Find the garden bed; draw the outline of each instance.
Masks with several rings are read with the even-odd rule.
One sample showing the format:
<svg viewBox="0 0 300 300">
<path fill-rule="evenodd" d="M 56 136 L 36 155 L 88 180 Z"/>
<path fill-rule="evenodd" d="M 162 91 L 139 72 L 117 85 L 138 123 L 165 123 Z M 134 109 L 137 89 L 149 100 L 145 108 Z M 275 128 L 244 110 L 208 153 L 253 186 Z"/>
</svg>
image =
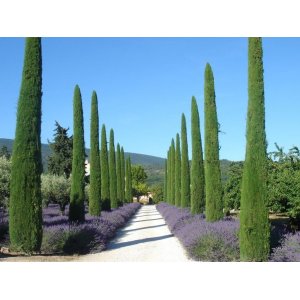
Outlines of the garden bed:
<svg viewBox="0 0 300 300">
<path fill-rule="evenodd" d="M 206 222 L 204 214 L 192 215 L 189 210 L 180 208 L 161 202 L 156 206 L 158 210 L 164 218 L 170 230 L 179 240 L 186 250 L 191 259 L 199 261 L 239 261 L 239 241 L 238 237 L 239 229 L 239 219 L 225 216 L 223 220 L 212 223 Z M 274 262 L 280 261 L 291 262 L 300 261 L 300 232 L 292 233 L 288 232 L 284 223 L 276 224 L 271 220 L 271 244 L 270 261 Z"/>
<path fill-rule="evenodd" d="M 131 218 L 140 207 L 140 203 L 131 203 L 110 211 L 102 211 L 101 216 L 97 217 L 91 216 L 86 212 L 85 222 L 79 224 L 73 223 L 69 223 L 68 218 L 68 209 L 66 209 L 66 215 L 61 215 L 60 210 L 58 205 L 50 204 L 48 207 L 43 209 L 43 237 L 41 251 L 39 254 L 50 255 L 63 255 L 95 253 L 104 250 L 108 242 L 115 234 L 117 230 L 125 225 L 127 221 Z M 9 245 L 8 224 L 8 218 L 7 214 L 2 212 L 0 218 L 0 246 L 6 249 Z"/>
</svg>

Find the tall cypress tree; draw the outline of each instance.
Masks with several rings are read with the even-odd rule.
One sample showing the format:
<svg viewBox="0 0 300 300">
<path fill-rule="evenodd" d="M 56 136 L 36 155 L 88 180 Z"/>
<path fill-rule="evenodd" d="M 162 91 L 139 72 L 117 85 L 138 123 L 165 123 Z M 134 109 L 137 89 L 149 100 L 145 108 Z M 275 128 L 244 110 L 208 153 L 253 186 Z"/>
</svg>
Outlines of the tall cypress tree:
<svg viewBox="0 0 300 300">
<path fill-rule="evenodd" d="M 122 146 L 121 149 L 121 202 L 124 203 L 125 199 L 125 159 L 124 150 Z"/>
<path fill-rule="evenodd" d="M 118 206 L 120 206 L 122 202 L 121 203 L 122 193 L 122 185 L 121 180 L 122 182 L 121 171 L 121 151 L 119 143 L 117 144 L 116 161 L 116 167 L 117 185 L 117 198 Z"/>
<path fill-rule="evenodd" d="M 80 89 L 78 85 L 76 85 L 74 90 L 73 109 L 73 153 L 72 164 L 71 187 L 70 203 L 69 214 L 69 220 L 71 221 L 80 222 L 84 221 L 85 217 L 84 201 L 85 199 L 85 178 L 85 154 L 83 118 L 82 100 L 81 95 Z"/>
<path fill-rule="evenodd" d="M 176 139 L 175 160 L 175 205 L 178 207 L 180 207 L 181 203 L 181 156 L 180 141 L 180 137 L 178 133 L 177 132 Z"/>
<path fill-rule="evenodd" d="M 168 176 L 167 171 L 168 161 L 166 158 L 165 163 L 165 167 L 164 182 L 164 202 L 167 202 L 167 198 L 168 198 L 167 194 L 168 188 Z"/>
<path fill-rule="evenodd" d="M 192 152 L 191 175 L 191 213 L 196 214 L 203 213 L 205 206 L 205 184 L 204 171 L 203 158 L 201 138 L 200 127 L 199 115 L 197 103 L 195 97 L 192 97 L 191 109 L 191 113 L 192 147 Z"/>
<path fill-rule="evenodd" d="M 129 156 L 126 160 L 126 188 L 125 195 L 126 201 L 127 203 L 131 203 L 133 199 L 132 190 L 132 181 L 131 164 L 131 160 Z"/>
<path fill-rule="evenodd" d="M 181 173 L 181 207 L 185 208 L 190 206 L 190 170 L 189 166 L 188 149 L 187 137 L 186 122 L 185 116 L 186 115 L 182 114 L 181 125 L 181 142 L 182 152 Z"/>
<path fill-rule="evenodd" d="M 110 194 L 111 208 L 116 208 L 118 207 L 117 198 L 117 183 L 116 164 L 115 152 L 114 139 L 114 132 L 112 128 L 110 131 L 110 137 L 109 156 L 109 168 Z"/>
<path fill-rule="evenodd" d="M 109 170 L 108 153 L 107 146 L 106 129 L 104 124 L 102 125 L 101 136 L 101 150 L 100 154 L 101 170 L 101 199 L 102 209 L 105 210 L 110 210 L 111 206 L 110 202 L 110 198 L 109 177 Z"/>
<path fill-rule="evenodd" d="M 99 216 L 101 212 L 101 172 L 100 167 L 99 144 L 99 127 L 98 104 L 97 94 L 94 90 L 92 94 L 91 108 L 90 143 L 90 183 L 89 206 L 89 214 L 95 216 Z"/>
<path fill-rule="evenodd" d="M 266 181 L 267 175 L 266 165 L 267 161 L 266 148 L 265 117 L 264 94 L 263 63 L 263 57 L 262 42 L 261 38 L 249 38 L 248 45 L 248 113 L 247 117 L 246 148 L 246 156 L 244 166 L 242 182 L 241 197 L 240 230 L 240 257 L 242 261 L 267 261 L 269 252 L 269 237 L 270 233 L 268 217 Z"/>
<path fill-rule="evenodd" d="M 206 219 L 211 222 L 219 220 L 223 217 L 223 212 L 222 189 L 219 156 L 219 143 L 218 138 L 219 126 L 217 118 L 213 72 L 210 65 L 207 63 L 205 70 L 205 80 L 204 91 L 205 97 L 204 101 L 205 123 L 205 183 L 206 205 Z"/>
<path fill-rule="evenodd" d="M 171 143 L 170 160 L 171 179 L 170 182 L 170 202 L 173 206 L 175 203 L 175 146 L 174 139 L 172 139 Z"/>
<path fill-rule="evenodd" d="M 41 112 L 42 90 L 42 61 L 41 38 L 26 38 L 25 53 L 21 86 L 18 103 L 16 128 L 14 146 L 13 144 L 11 179 L 10 188 L 9 225 L 10 245 L 12 249 L 29 253 L 41 250 L 40 249 L 42 238 L 42 214 L 41 181 L 42 164 L 40 135 L 41 133 Z"/>
<path fill-rule="evenodd" d="M 167 175 L 168 173 L 167 180 L 167 202 L 170 203 L 171 191 L 171 159 L 170 155 L 171 151 L 171 147 L 170 146 L 167 154 Z"/>
</svg>

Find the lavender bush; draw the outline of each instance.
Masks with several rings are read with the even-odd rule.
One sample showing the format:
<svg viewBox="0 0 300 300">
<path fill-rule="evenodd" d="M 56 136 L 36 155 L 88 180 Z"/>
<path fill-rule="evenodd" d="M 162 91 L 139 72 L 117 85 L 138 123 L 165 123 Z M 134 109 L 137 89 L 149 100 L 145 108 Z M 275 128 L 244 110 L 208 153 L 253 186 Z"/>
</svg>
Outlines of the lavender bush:
<svg viewBox="0 0 300 300">
<path fill-rule="evenodd" d="M 165 219 L 171 231 L 180 241 L 185 248 L 192 259 L 204 261 L 239 261 L 239 247 L 238 236 L 239 222 L 231 218 L 226 218 L 220 221 L 212 223 L 206 222 L 203 214 L 197 215 L 192 215 L 188 209 L 182 209 L 163 203 L 157 205 L 158 212 L 159 211 Z"/>
<path fill-rule="evenodd" d="M 284 236 L 281 242 L 281 246 L 278 247 L 274 249 L 273 254 L 272 252 L 270 261 L 275 262 L 299 262 L 300 260 L 300 233 L 299 231 L 294 234 L 289 233 Z"/>
</svg>

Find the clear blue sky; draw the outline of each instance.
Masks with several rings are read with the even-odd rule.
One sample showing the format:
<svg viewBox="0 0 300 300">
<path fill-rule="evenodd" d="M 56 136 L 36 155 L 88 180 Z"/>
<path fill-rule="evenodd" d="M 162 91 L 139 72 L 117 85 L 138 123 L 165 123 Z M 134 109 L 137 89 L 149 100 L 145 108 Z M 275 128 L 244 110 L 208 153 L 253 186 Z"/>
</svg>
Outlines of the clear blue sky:
<svg viewBox="0 0 300 300">
<path fill-rule="evenodd" d="M 203 127 L 203 107 L 204 69 L 207 61 L 211 64 L 214 74 L 218 117 L 223 133 L 219 135 L 221 148 L 219 157 L 234 160 L 244 160 L 247 104 L 247 38 L 42 38 L 43 66 L 42 142 L 47 144 L 47 139 L 52 139 L 55 120 L 72 131 L 72 106 L 74 86 L 78 84 L 82 92 L 85 128 L 85 144 L 89 148 L 90 101 L 93 89 L 98 93 L 100 124 L 105 123 L 107 130 L 114 127 L 115 141 L 124 146 L 125 151 L 165 157 L 171 140 L 180 131 L 181 113 L 186 113 L 188 131 L 190 131 L 190 105 L 192 95 L 196 97 L 200 111 L 202 140 L 204 136 Z M 300 92 L 300 38 L 264 38 L 263 41 L 264 55 L 266 116 L 266 128 L 269 151 L 274 150 L 274 141 L 287 150 L 294 145 L 300 146 L 299 136 Z M 24 50 L 24 38 L 0 38 L 0 138 L 14 138 L 17 102 L 20 87 Z M 189 148 L 191 148 L 189 134 Z"/>
</svg>

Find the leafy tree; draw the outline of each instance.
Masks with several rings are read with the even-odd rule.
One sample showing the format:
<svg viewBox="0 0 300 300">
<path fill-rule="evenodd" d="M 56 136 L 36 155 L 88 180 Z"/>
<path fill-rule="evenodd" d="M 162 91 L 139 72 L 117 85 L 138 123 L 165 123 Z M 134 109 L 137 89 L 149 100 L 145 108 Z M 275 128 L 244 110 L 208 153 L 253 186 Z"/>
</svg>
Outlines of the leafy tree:
<svg viewBox="0 0 300 300">
<path fill-rule="evenodd" d="M 104 124 L 103 123 L 101 134 L 101 150 L 100 154 L 101 166 L 101 197 L 102 209 L 105 210 L 110 210 L 111 206 L 110 201 L 110 197 L 109 176 L 109 168 L 108 155 L 107 146 L 106 129 Z"/>
<path fill-rule="evenodd" d="M 122 146 L 121 149 L 121 202 L 124 203 L 125 199 L 125 159 L 124 150 Z"/>
<path fill-rule="evenodd" d="M 147 177 L 148 177 L 146 173 L 144 168 L 140 165 L 132 165 L 131 170 L 132 185 L 133 195 L 137 197 L 143 195 L 145 195 L 148 191 L 148 187 L 145 181 L 146 181 Z"/>
<path fill-rule="evenodd" d="M 119 206 L 123 205 L 122 204 L 122 184 L 121 167 L 121 151 L 119 143 L 117 144 L 116 161 L 116 166 L 117 184 L 117 198 Z"/>
<path fill-rule="evenodd" d="M 240 229 L 240 257 L 241 261 L 264 261 L 268 260 L 270 231 L 268 218 L 267 199 L 267 165 L 265 123 L 264 88 L 262 51 L 262 43 L 261 38 L 249 38 L 248 49 L 248 113 L 247 117 L 246 148 L 246 156 L 244 166 L 242 183 L 241 198 Z"/>
<path fill-rule="evenodd" d="M 99 216 L 101 212 L 101 173 L 100 166 L 99 143 L 99 127 L 98 104 L 97 94 L 94 90 L 92 94 L 91 109 L 91 122 L 90 129 L 91 127 L 90 134 L 91 134 L 90 141 L 90 176 L 89 199 L 89 214 L 95 216 Z"/>
<path fill-rule="evenodd" d="M 190 206 L 190 171 L 189 167 L 188 148 L 187 138 L 186 121 L 185 116 L 186 115 L 182 114 L 181 125 L 181 145 L 182 149 L 181 176 L 181 207 L 185 208 Z"/>
<path fill-rule="evenodd" d="M 227 214 L 228 214 L 231 209 L 238 209 L 240 208 L 241 188 L 241 184 L 243 168 L 243 162 L 232 162 L 229 168 L 228 177 L 228 179 L 224 186 L 224 198 L 225 210 Z"/>
<path fill-rule="evenodd" d="M 205 208 L 205 184 L 204 171 L 203 156 L 201 139 L 200 126 L 199 115 L 197 103 L 195 97 L 192 98 L 191 113 L 191 117 L 192 139 L 192 152 L 191 175 L 191 213 L 196 214 L 203 213 Z"/>
<path fill-rule="evenodd" d="M 175 205 L 178 207 L 180 207 L 181 203 L 181 158 L 180 139 L 179 135 L 177 132 L 176 139 L 175 158 Z"/>
<path fill-rule="evenodd" d="M 164 184 L 164 196 L 163 194 L 164 201 L 167 201 L 168 195 L 167 197 L 168 185 L 168 177 L 167 170 L 168 162 L 169 161 L 165 160 L 165 169 Z"/>
<path fill-rule="evenodd" d="M 11 160 L 6 158 L 5 156 L 0 156 L 0 208 L 5 209 L 8 207 L 8 202 L 10 195 L 10 191 L 11 171 Z"/>
<path fill-rule="evenodd" d="M 126 179 L 125 184 L 126 182 L 125 199 L 127 203 L 128 203 L 132 202 L 133 198 L 132 189 L 132 177 L 131 160 L 129 156 L 126 160 Z"/>
<path fill-rule="evenodd" d="M 0 157 L 4 157 L 3 156 L 7 159 L 10 159 L 11 157 L 11 155 L 9 151 L 8 150 L 7 146 L 5 144 L 0 150 Z"/>
<path fill-rule="evenodd" d="M 207 63 L 205 70 L 205 82 L 204 91 L 205 97 L 204 101 L 205 123 L 205 185 L 206 207 L 206 217 L 207 221 L 211 222 L 219 220 L 223 217 L 223 209 L 222 188 L 219 155 L 219 143 L 218 138 L 219 126 L 217 118 L 213 72 L 210 65 Z"/>
<path fill-rule="evenodd" d="M 157 184 L 151 187 L 151 191 L 153 195 L 153 202 L 156 204 L 162 201 L 164 201 L 163 189 L 163 185 L 161 184 Z"/>
<path fill-rule="evenodd" d="M 12 158 L 10 190 L 9 217 L 9 230 L 11 249 L 29 253 L 39 251 L 41 246 L 43 230 L 42 227 L 42 209 L 41 186 L 42 161 L 40 136 L 41 132 L 41 112 L 42 90 L 42 61 L 41 38 L 26 38 L 25 53 L 23 68 L 22 80 L 17 111 L 17 118 L 15 138 L 13 146 Z"/>
<path fill-rule="evenodd" d="M 64 215 L 66 206 L 70 203 L 70 198 L 71 180 L 62 175 L 61 176 L 49 174 L 41 174 L 41 187 L 43 202 L 47 207 L 49 203 L 58 204 L 60 208 L 61 214 Z"/>
<path fill-rule="evenodd" d="M 111 208 L 116 208 L 118 207 L 117 198 L 117 183 L 116 164 L 115 154 L 114 137 L 114 132 L 112 128 L 110 131 L 110 138 L 109 157 L 109 174 L 110 190 L 110 194 Z"/>
<path fill-rule="evenodd" d="M 63 128 L 56 120 L 55 124 L 55 128 L 54 141 L 49 143 L 52 153 L 48 158 L 48 171 L 50 174 L 61 175 L 65 175 L 68 179 L 71 173 L 72 167 L 72 160 L 73 140 L 73 136 L 68 137 L 68 132 L 69 128 Z"/>
<path fill-rule="evenodd" d="M 174 140 L 173 138 L 171 142 L 170 155 L 170 200 L 170 204 L 174 205 L 175 203 L 175 145 Z"/>
<path fill-rule="evenodd" d="M 78 85 L 76 85 L 74 90 L 73 109 L 73 146 L 72 167 L 71 186 L 70 203 L 69 216 L 69 220 L 73 222 L 80 222 L 84 221 L 85 217 L 84 203 L 85 199 L 85 154 L 83 118 L 82 101 L 80 89 Z"/>
</svg>

